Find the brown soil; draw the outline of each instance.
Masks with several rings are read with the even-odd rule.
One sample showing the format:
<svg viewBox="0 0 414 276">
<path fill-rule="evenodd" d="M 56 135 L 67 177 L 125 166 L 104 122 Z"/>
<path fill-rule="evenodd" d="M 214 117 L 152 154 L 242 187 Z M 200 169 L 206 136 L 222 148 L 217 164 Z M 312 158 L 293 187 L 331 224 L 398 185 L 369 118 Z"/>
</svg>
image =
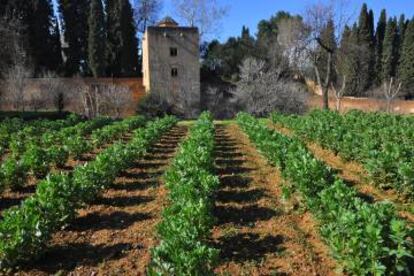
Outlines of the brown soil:
<svg viewBox="0 0 414 276">
<path fill-rule="evenodd" d="M 300 213 L 286 207 L 281 198 L 281 187 L 283 183 L 279 172 L 266 162 L 236 125 L 217 125 L 216 144 L 216 158 L 217 172 L 221 181 L 221 187 L 217 194 L 215 215 L 219 221 L 213 231 L 213 239 L 215 246 L 221 250 L 220 263 L 215 272 L 224 275 L 334 275 L 336 264 L 329 256 L 328 250 L 318 237 L 315 224 L 311 216 L 307 213 Z"/>
<path fill-rule="evenodd" d="M 393 202 L 399 212 L 400 216 L 412 223 L 414 222 L 414 214 L 407 210 L 414 209 L 414 205 L 411 203 L 407 203 L 402 200 L 394 190 L 382 190 L 377 188 L 374 183 L 371 183 L 368 179 L 368 174 L 360 163 L 353 161 L 344 161 L 342 158 L 331 151 L 323 148 L 316 143 L 312 142 L 307 142 L 307 146 L 316 158 L 326 163 L 327 165 L 335 170 L 338 176 L 344 180 L 346 184 L 355 188 L 359 193 L 360 197 L 369 202 L 373 202 L 387 200 Z M 274 125 L 273 123 L 272 127 L 284 134 L 290 136 L 294 135 L 292 131 L 279 125 Z"/>
<path fill-rule="evenodd" d="M 121 174 L 111 188 L 107 190 L 92 204 L 79 211 L 78 217 L 68 228 L 57 233 L 53 236 L 48 249 L 41 259 L 23 269 L 19 274 L 24 275 L 49 275 L 53 274 L 68 275 L 143 275 L 150 260 L 150 250 L 156 243 L 155 228 L 161 218 L 161 212 L 166 204 L 167 193 L 162 184 L 162 175 L 170 160 L 174 155 L 178 144 L 186 133 L 186 127 L 177 126 L 164 135 L 148 152 L 145 157 L 136 161 L 134 166 Z"/>
</svg>

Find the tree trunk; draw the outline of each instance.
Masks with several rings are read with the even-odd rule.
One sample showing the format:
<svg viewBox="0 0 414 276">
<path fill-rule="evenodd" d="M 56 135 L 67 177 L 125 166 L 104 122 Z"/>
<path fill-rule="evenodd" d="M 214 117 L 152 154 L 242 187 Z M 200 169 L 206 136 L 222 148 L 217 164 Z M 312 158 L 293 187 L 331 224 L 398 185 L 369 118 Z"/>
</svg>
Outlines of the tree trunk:
<svg viewBox="0 0 414 276">
<path fill-rule="evenodd" d="M 325 84 L 324 82 L 322 90 L 323 96 L 323 107 L 325 110 L 329 110 L 329 85 L 331 82 L 332 58 L 332 54 L 329 50 L 328 54 L 327 69 L 325 80 Z"/>
<path fill-rule="evenodd" d="M 329 110 L 329 98 L 328 89 L 329 91 L 328 87 L 323 86 L 322 90 L 323 96 L 323 109 L 328 110 Z"/>
<path fill-rule="evenodd" d="M 387 98 L 386 103 L 386 111 L 387 113 L 391 113 L 391 103 L 392 99 L 391 98 Z"/>
<path fill-rule="evenodd" d="M 329 104 L 328 91 L 328 87 L 326 87 L 324 83 L 322 83 L 320 76 L 319 69 L 318 69 L 316 64 L 314 64 L 314 68 L 317 81 L 318 85 L 321 89 L 323 102 L 323 109 L 329 109 Z"/>
</svg>

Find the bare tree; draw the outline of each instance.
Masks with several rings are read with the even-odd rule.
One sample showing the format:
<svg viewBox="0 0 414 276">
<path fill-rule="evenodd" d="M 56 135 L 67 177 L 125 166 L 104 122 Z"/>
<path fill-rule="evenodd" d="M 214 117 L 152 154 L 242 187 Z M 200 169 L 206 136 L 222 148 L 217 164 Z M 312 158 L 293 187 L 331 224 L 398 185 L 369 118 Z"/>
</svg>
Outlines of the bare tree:
<svg viewBox="0 0 414 276">
<path fill-rule="evenodd" d="M 304 51 L 307 45 L 307 38 L 309 34 L 309 30 L 301 18 L 297 17 L 292 17 L 283 19 L 278 23 L 278 27 L 277 44 L 273 43 L 268 47 L 273 48 L 273 51 L 270 51 L 271 56 L 276 56 L 278 52 L 287 59 L 289 66 L 295 71 L 300 71 L 300 67 L 304 65 L 307 57 Z"/>
<path fill-rule="evenodd" d="M 252 114 L 259 116 L 264 116 L 273 111 L 285 113 L 302 113 L 306 110 L 307 94 L 304 88 L 299 84 L 280 74 L 283 70 L 276 68 L 266 68 L 266 62 L 253 58 L 246 58 L 243 62 L 240 68 L 240 79 L 234 92 L 235 100 L 239 107 Z"/>
<path fill-rule="evenodd" d="M 132 108 L 133 104 L 132 93 L 128 87 L 112 84 L 104 85 L 101 90 L 104 105 L 106 110 L 107 115 L 111 115 L 117 118 L 120 118 L 123 110 L 128 110 Z"/>
<path fill-rule="evenodd" d="M 174 0 L 173 2 L 177 15 L 187 24 L 193 27 L 199 27 L 200 37 L 213 33 L 217 31 L 220 25 L 222 18 L 226 15 L 227 11 L 227 7 L 220 6 L 217 0 Z"/>
<path fill-rule="evenodd" d="M 6 92 L 6 98 L 8 102 L 12 104 L 15 110 L 25 111 L 27 96 L 27 90 L 30 79 L 33 75 L 33 70 L 29 67 L 24 64 L 13 64 L 9 69 L 5 71 L 4 75 Z"/>
<path fill-rule="evenodd" d="M 48 71 L 43 74 L 40 80 L 41 84 L 40 85 L 40 89 L 43 95 L 46 99 L 48 103 L 52 103 L 56 110 L 60 113 L 62 112 L 65 106 L 66 100 L 66 95 L 70 92 L 68 86 L 58 77 L 56 73 Z"/>
<path fill-rule="evenodd" d="M 328 23 L 333 23 L 335 39 L 335 44 L 338 45 L 343 29 L 350 18 L 350 17 L 345 14 L 346 1 L 337 0 L 339 1 L 332 1 L 327 4 L 320 2 L 310 6 L 306 10 L 304 16 L 309 35 L 307 39 L 307 43 L 306 52 L 312 65 L 316 78 L 317 83 L 322 90 L 323 100 L 323 106 L 325 109 L 329 109 L 329 88 L 332 82 L 333 59 L 336 52 L 336 48 L 323 41 L 322 34 L 328 25 Z M 318 66 L 318 62 L 320 57 L 321 51 L 319 51 L 318 46 L 327 54 L 327 59 L 325 67 L 325 75 L 321 77 L 321 71 Z"/>
<path fill-rule="evenodd" d="M 159 12 L 162 10 L 162 4 L 160 0 L 134 0 L 134 15 L 138 32 L 140 33 L 144 33 L 149 25 L 155 24 L 158 19 Z"/>
<path fill-rule="evenodd" d="M 99 115 L 99 107 L 97 111 L 97 104 L 101 100 L 96 98 L 100 96 L 97 92 L 96 87 L 86 84 L 83 79 L 79 77 L 75 77 L 75 79 L 72 83 L 70 88 L 72 92 L 71 97 L 73 97 L 73 100 L 77 102 L 76 106 L 77 112 L 78 112 L 89 118 L 93 118 Z"/>
<path fill-rule="evenodd" d="M 392 102 L 397 95 L 398 95 L 400 91 L 402 86 L 402 82 L 398 82 L 394 83 L 394 78 L 391 77 L 389 81 L 387 82 L 386 80 L 384 83 L 384 93 L 386 100 L 386 110 L 387 112 L 391 112 L 391 108 Z"/>
<path fill-rule="evenodd" d="M 331 88 L 334 93 L 336 101 L 336 111 L 340 112 L 341 108 L 341 104 L 343 97 L 345 93 L 346 83 L 346 76 L 345 74 L 342 78 L 342 84 L 340 88 L 338 89 L 331 81 Z"/>
</svg>

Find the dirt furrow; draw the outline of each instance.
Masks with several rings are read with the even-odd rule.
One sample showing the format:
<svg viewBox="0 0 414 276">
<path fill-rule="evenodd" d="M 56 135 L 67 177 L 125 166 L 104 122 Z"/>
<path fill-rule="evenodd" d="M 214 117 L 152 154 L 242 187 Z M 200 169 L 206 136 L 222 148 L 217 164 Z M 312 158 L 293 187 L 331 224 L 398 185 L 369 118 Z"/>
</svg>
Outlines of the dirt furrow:
<svg viewBox="0 0 414 276">
<path fill-rule="evenodd" d="M 146 267 L 150 260 L 150 250 L 156 243 L 155 228 L 161 218 L 161 213 L 166 203 L 167 193 L 165 188 L 162 184 L 162 176 L 170 161 L 176 152 L 178 144 L 186 136 L 187 128 L 183 126 L 176 126 L 162 137 L 159 142 L 152 147 L 144 158 L 137 160 L 134 166 L 123 173 L 111 187 L 106 191 L 91 205 L 81 210 L 76 220 L 66 229 L 55 234 L 47 252 L 42 258 L 24 268 L 20 273 L 26 275 L 48 275 L 52 274 L 75 275 L 144 275 Z"/>
<path fill-rule="evenodd" d="M 327 249 L 318 237 L 312 217 L 307 213 L 295 212 L 285 206 L 281 200 L 281 188 L 282 180 L 278 171 L 266 162 L 236 125 L 229 125 L 217 125 L 216 146 L 216 164 L 221 183 L 221 187 L 217 195 L 215 212 L 218 222 L 213 231 L 213 242 L 221 250 L 220 263 L 216 271 L 219 275 L 334 275 L 335 263 L 329 256 Z"/>
</svg>

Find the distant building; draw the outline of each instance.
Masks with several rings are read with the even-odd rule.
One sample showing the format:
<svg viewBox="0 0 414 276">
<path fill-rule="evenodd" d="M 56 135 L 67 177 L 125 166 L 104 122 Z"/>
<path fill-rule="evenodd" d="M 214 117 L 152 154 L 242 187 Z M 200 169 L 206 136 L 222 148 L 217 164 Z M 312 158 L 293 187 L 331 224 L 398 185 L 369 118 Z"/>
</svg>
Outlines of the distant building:
<svg viewBox="0 0 414 276">
<path fill-rule="evenodd" d="M 189 117 L 195 116 L 199 110 L 200 102 L 200 68 L 199 45 L 199 33 L 197 28 L 191 27 L 180 27 L 171 17 L 166 17 L 155 26 L 148 27 L 143 38 L 143 82 L 146 92 L 157 93 L 162 96 L 169 102 L 173 104 L 177 110 Z"/>
</svg>

